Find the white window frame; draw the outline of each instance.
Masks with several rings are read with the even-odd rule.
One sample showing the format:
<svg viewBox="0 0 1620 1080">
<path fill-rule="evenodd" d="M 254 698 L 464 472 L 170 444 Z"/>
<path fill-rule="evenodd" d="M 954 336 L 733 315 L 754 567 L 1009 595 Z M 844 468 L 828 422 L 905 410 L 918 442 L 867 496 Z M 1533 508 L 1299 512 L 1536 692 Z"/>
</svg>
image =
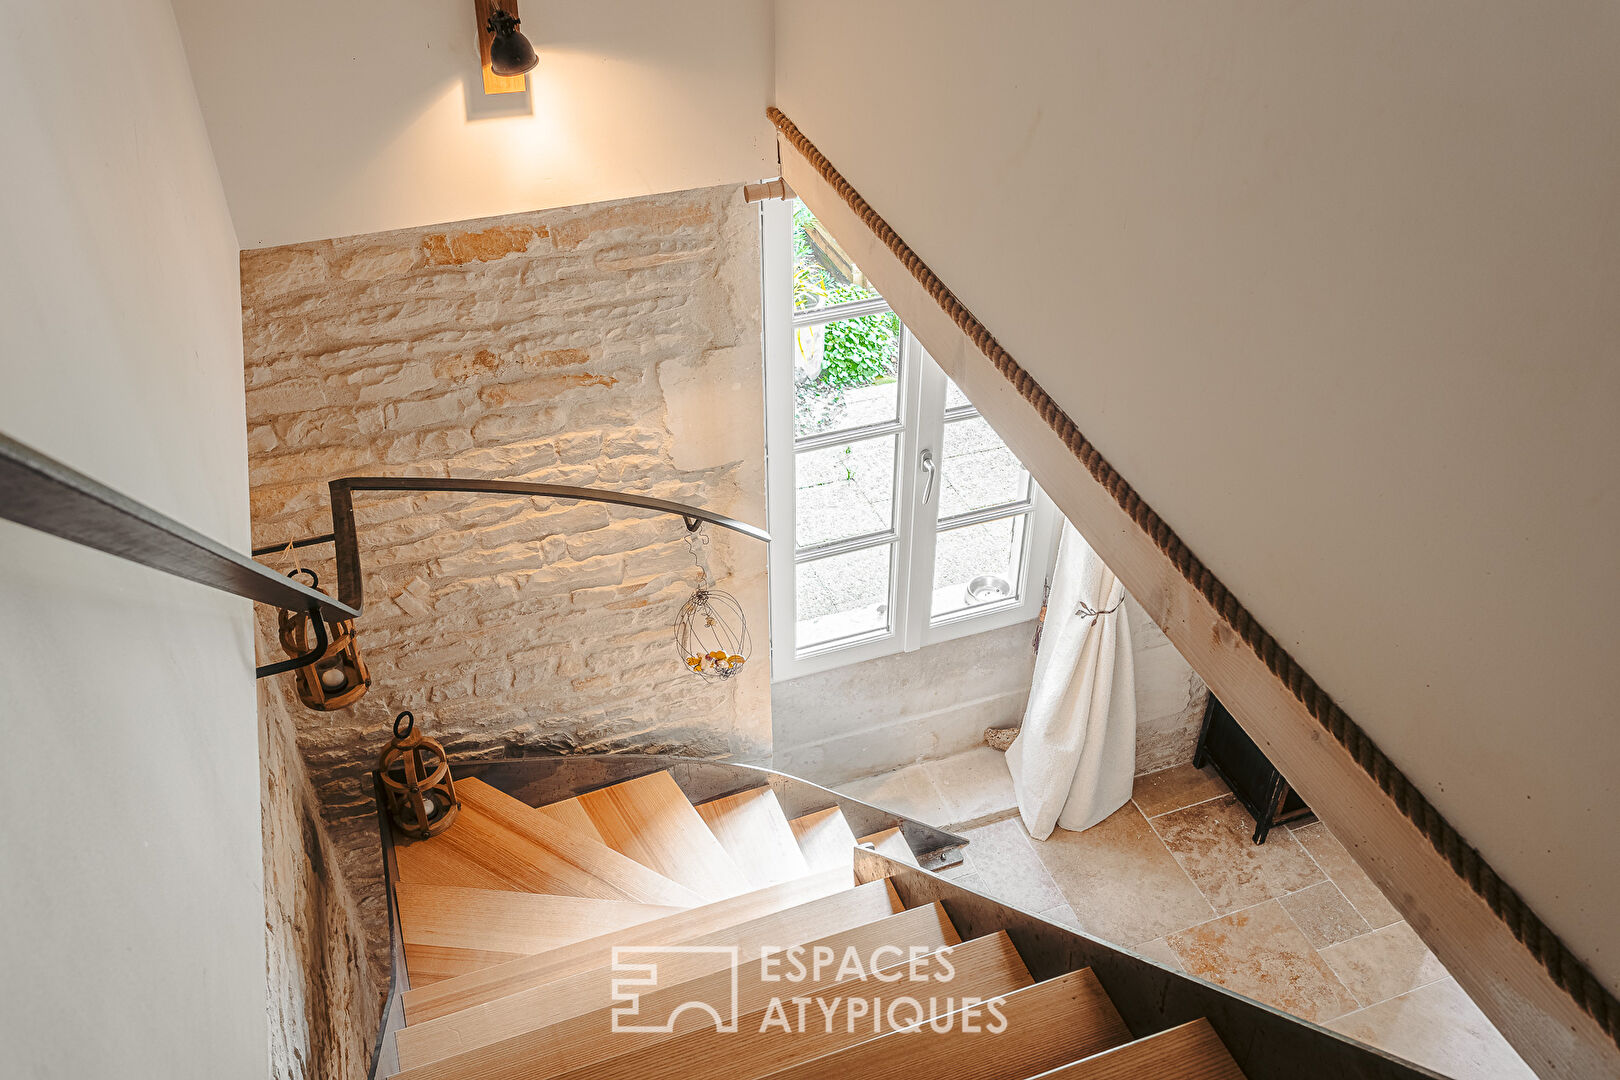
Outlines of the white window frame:
<svg viewBox="0 0 1620 1080">
<path fill-rule="evenodd" d="M 773 538 L 770 548 L 770 619 L 773 681 L 782 681 L 1027 621 L 1038 615 L 1055 553 L 1060 518 L 1053 504 L 1030 478 L 1028 499 L 951 519 L 960 525 L 1027 514 L 1021 572 L 1016 596 L 935 619 L 931 618 L 935 544 L 940 531 L 935 517 L 942 482 L 944 426 L 948 420 L 977 414 L 969 405 L 945 414 L 946 376 L 902 322 L 898 422 L 857 429 L 862 437 L 891 432 L 897 436 L 894 521 L 890 531 L 816 547 L 816 554 L 892 543 L 888 628 L 804 649 L 796 648 L 796 566 L 802 560 L 795 546 L 796 449 L 810 449 L 823 437 L 830 444 L 848 440 L 855 431 L 796 440 L 794 430 L 794 313 L 792 289 L 792 201 L 770 199 L 761 204 L 767 443 L 767 520 Z M 824 322 L 890 310 L 881 300 L 842 304 L 816 312 L 813 321 Z M 920 501 L 927 482 L 922 460 L 927 451 L 937 466 L 927 505 Z"/>
</svg>

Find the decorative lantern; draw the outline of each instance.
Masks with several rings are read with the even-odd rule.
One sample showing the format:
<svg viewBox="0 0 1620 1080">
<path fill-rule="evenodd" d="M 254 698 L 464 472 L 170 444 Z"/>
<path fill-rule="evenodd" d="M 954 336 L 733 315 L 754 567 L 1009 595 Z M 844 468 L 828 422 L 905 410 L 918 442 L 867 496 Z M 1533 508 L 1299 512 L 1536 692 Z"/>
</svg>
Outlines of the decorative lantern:
<svg viewBox="0 0 1620 1080">
<path fill-rule="evenodd" d="M 397 715 L 393 728 L 394 736 L 379 757 L 377 771 L 387 799 L 390 815 L 402 832 L 411 837 L 426 838 L 442 833 L 450 826 L 459 810 L 448 763 L 443 747 L 436 741 L 414 731 L 414 718 L 411 712 L 405 711 Z"/>
<path fill-rule="evenodd" d="M 327 645 L 323 654 L 310 663 L 297 669 L 296 687 L 299 698 L 308 707 L 322 711 L 331 711 L 348 707 L 365 694 L 371 682 L 368 670 L 359 652 L 352 620 L 327 620 Z M 312 614 L 282 610 L 278 618 L 280 643 L 289 656 L 301 656 L 311 651 L 313 645 L 310 634 Z M 301 567 L 287 576 L 308 575 L 311 588 L 318 588 L 318 578 L 313 571 Z"/>
<path fill-rule="evenodd" d="M 703 583 L 684 604 L 676 620 L 674 631 L 678 653 L 688 670 L 707 680 L 726 680 L 741 672 L 751 653 L 751 640 L 741 604 L 730 594 L 715 589 L 701 546 L 708 543 L 707 535 L 693 531 L 688 540 L 696 562 L 703 575 Z"/>
</svg>

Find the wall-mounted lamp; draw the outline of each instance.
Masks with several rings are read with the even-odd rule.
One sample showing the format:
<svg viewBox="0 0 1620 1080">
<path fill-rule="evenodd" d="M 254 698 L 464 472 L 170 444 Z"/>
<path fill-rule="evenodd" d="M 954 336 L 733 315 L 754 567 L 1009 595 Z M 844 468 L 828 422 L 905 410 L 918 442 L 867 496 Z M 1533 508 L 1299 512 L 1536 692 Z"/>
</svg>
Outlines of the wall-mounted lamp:
<svg viewBox="0 0 1620 1080">
<path fill-rule="evenodd" d="M 485 94 L 521 92 L 527 88 L 524 75 L 538 64 L 538 57 L 531 43 L 518 29 L 521 21 L 517 9 L 517 0 L 475 0 Z"/>
<path fill-rule="evenodd" d="M 495 74 L 505 77 L 519 76 L 534 68 L 538 63 L 538 57 L 528 39 L 517 28 L 521 20 L 504 10 L 497 9 L 489 18 L 485 28 L 494 36 L 491 45 L 491 69 Z"/>
</svg>

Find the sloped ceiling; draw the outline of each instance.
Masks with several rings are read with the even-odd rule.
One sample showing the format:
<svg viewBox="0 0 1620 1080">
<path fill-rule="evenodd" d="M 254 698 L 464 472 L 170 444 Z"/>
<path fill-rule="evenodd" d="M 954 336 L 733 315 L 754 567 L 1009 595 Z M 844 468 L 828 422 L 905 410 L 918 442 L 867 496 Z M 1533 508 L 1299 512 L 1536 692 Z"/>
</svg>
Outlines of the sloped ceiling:
<svg viewBox="0 0 1620 1080">
<path fill-rule="evenodd" d="M 1171 3 L 1165 0 L 983 6 L 958 0 L 777 5 L 776 102 L 1052 395 L 1130 482 L 1611 988 L 1620 989 L 1620 844 L 1620 736 L 1612 674 L 1620 645 L 1620 69 L 1620 9 L 1597 3 L 1533 9 L 1514 4 Z"/>
</svg>

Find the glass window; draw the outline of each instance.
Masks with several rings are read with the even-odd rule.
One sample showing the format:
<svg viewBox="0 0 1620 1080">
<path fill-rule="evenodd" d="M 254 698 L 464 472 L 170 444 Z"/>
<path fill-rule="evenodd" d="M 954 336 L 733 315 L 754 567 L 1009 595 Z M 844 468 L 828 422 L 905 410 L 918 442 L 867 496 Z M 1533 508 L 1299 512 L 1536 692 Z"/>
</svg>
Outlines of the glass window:
<svg viewBox="0 0 1620 1080">
<path fill-rule="evenodd" d="M 793 218 L 793 297 L 795 311 L 811 310 L 848 302 L 878 298 L 878 294 L 859 269 L 801 201 L 796 199 L 791 202 Z"/>
<path fill-rule="evenodd" d="M 1056 517 L 1021 464 L 958 387 L 937 367 L 860 270 L 805 207 L 796 202 L 765 204 L 767 336 L 770 500 L 773 674 L 785 678 L 1035 617 L 1041 598 L 1041 581 L 1054 539 Z"/>
<path fill-rule="evenodd" d="M 795 455 L 796 491 L 795 542 L 800 548 L 890 530 L 894 520 L 894 486 L 897 436 L 891 435 L 803 451 Z"/>
<path fill-rule="evenodd" d="M 931 614 L 937 618 L 982 605 L 1014 600 L 1018 597 L 1027 521 L 1027 515 L 1013 516 L 941 531 L 936 542 L 933 597 Z"/>
<path fill-rule="evenodd" d="M 830 642 L 888 629 L 892 545 L 882 545 L 798 563 L 795 583 L 797 614 L 795 642 L 799 649 L 810 648 Z"/>
<path fill-rule="evenodd" d="M 803 437 L 826 431 L 844 430 L 898 419 L 899 412 L 900 322 L 890 311 L 796 327 L 794 333 L 795 436 Z"/>
<path fill-rule="evenodd" d="M 943 429 L 939 518 L 946 519 L 992 507 L 1022 502 L 1028 497 L 1029 479 L 1027 471 L 982 417 L 974 416 L 945 422 Z"/>
</svg>

